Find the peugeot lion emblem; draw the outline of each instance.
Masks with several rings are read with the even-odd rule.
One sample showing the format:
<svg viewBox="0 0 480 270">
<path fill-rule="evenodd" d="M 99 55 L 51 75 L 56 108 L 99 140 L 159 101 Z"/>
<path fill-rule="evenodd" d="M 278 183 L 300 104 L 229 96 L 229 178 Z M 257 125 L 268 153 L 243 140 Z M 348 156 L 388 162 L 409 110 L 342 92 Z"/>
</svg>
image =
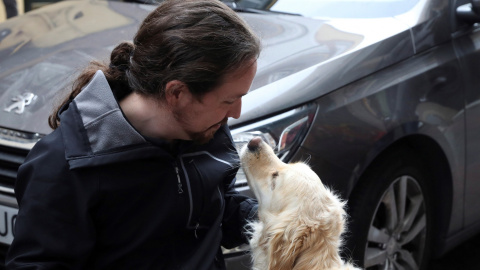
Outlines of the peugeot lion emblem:
<svg viewBox="0 0 480 270">
<path fill-rule="evenodd" d="M 13 111 L 18 114 L 22 114 L 24 111 L 26 106 L 30 105 L 37 97 L 34 93 L 27 92 L 12 98 L 12 102 L 14 102 L 14 103 L 4 109 L 4 111 L 9 112 Z"/>
</svg>

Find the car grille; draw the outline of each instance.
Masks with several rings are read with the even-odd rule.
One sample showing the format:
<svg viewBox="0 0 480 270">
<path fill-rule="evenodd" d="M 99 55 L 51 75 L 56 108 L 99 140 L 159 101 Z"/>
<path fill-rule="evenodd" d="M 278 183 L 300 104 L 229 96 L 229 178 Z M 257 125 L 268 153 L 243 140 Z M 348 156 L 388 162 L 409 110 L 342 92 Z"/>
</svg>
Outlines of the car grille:
<svg viewBox="0 0 480 270">
<path fill-rule="evenodd" d="M 4 128 L 0 126 L 0 197 L 1 199 L 0 204 L 4 204 L 10 207 L 16 207 L 16 201 L 14 195 L 14 188 L 18 170 L 21 164 L 24 162 L 27 155 L 30 150 L 39 139 L 44 136 L 37 133 L 28 133 Z M 5 270 L 5 258 L 9 246 L 4 244 L 0 244 L 0 270 Z"/>
<path fill-rule="evenodd" d="M 0 127 L 0 193 L 7 194 L 13 197 L 16 177 L 19 166 L 23 163 L 29 151 L 37 141 L 43 137 L 43 135 L 36 133 L 29 133 Z"/>
<path fill-rule="evenodd" d="M 13 194 L 13 190 L 18 169 L 20 165 L 24 162 L 25 158 L 28 153 L 28 150 L 21 149 L 0 145 L 0 192 Z"/>
</svg>

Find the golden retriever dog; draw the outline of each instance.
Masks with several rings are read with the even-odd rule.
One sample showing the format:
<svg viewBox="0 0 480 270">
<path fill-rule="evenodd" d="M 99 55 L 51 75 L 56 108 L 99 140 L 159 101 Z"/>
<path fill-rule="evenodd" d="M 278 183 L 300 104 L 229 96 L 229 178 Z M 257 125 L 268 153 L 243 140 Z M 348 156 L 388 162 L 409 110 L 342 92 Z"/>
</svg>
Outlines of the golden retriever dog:
<svg viewBox="0 0 480 270">
<path fill-rule="evenodd" d="M 259 220 L 250 224 L 252 237 L 250 241 L 254 270 L 308 270 L 359 269 L 348 263 L 343 262 L 338 252 L 342 243 L 341 235 L 344 230 L 346 214 L 344 210 L 344 203 L 334 194 L 324 186 L 318 176 L 304 163 L 285 164 L 274 153 L 271 147 L 259 137 L 255 137 L 240 150 L 240 157 L 242 166 L 246 174 L 249 186 L 253 191 L 259 202 L 258 215 Z"/>
</svg>

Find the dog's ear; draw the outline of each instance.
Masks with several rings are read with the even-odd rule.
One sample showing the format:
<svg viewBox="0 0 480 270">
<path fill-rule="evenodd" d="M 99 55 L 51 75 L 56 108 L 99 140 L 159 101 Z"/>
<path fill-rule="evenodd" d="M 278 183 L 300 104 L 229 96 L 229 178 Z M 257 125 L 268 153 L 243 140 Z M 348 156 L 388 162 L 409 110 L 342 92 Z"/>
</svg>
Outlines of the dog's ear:
<svg viewBox="0 0 480 270">
<path fill-rule="evenodd" d="M 278 233 L 271 238 L 269 250 L 270 252 L 269 256 L 270 256 L 269 266 L 268 269 L 271 270 L 290 270 L 294 268 L 296 258 L 298 257 L 300 251 L 303 244 L 301 239 L 295 240 L 290 242 L 282 233 Z"/>
<path fill-rule="evenodd" d="M 269 249 L 270 253 L 270 261 L 269 270 L 293 270 L 298 260 L 303 254 L 305 249 L 305 242 L 310 240 L 309 238 L 314 230 L 311 226 L 307 226 L 303 221 L 297 220 L 283 225 L 281 229 L 277 227 L 276 233 L 270 237 L 270 245 Z"/>
<path fill-rule="evenodd" d="M 271 176 L 270 183 L 270 187 L 272 191 L 275 190 L 276 186 L 276 182 L 279 175 L 279 172 L 278 171 L 274 171 Z"/>
<path fill-rule="evenodd" d="M 308 225 L 301 221 L 291 222 L 285 229 L 284 232 L 271 236 L 270 245 L 270 261 L 269 270 L 299 270 L 326 269 L 340 264 L 341 260 L 338 254 L 338 244 L 337 246 L 338 237 L 330 235 L 326 232 L 325 228 L 321 228 L 326 224 L 317 224 L 313 223 Z"/>
</svg>

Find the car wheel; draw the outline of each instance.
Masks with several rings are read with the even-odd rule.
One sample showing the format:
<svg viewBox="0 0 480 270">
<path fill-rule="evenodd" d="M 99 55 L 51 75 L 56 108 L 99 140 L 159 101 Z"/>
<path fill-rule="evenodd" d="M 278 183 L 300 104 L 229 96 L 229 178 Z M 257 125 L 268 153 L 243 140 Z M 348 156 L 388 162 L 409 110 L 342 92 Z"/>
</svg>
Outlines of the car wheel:
<svg viewBox="0 0 480 270">
<path fill-rule="evenodd" d="M 399 156 L 383 159 L 367 172 L 358 184 L 359 188 L 354 191 L 349 202 L 351 221 L 349 225 L 350 231 L 347 246 L 350 250 L 356 263 L 367 269 L 383 269 L 387 270 L 402 269 L 416 270 L 427 268 L 429 257 L 429 245 L 431 237 L 431 217 L 430 196 L 428 190 L 427 174 L 422 170 L 423 166 L 412 157 L 403 154 Z"/>
</svg>

